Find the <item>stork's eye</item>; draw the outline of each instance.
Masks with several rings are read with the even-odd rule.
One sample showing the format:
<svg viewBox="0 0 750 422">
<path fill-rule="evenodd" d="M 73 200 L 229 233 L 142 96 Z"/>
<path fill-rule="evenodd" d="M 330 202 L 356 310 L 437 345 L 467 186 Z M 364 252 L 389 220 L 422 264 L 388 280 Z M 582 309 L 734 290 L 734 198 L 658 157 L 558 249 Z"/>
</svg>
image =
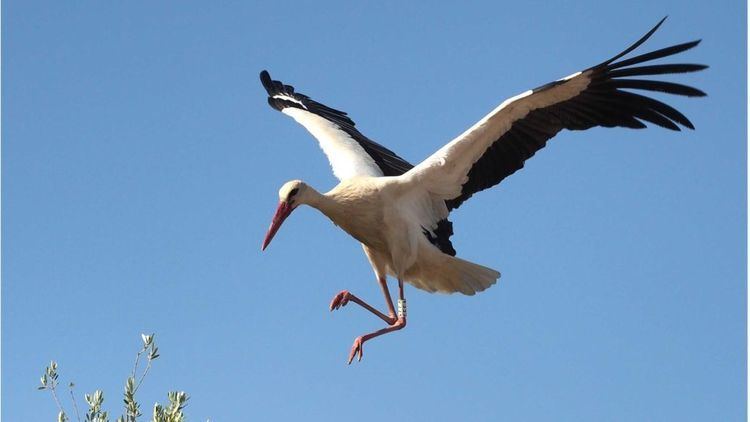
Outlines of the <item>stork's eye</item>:
<svg viewBox="0 0 750 422">
<path fill-rule="evenodd" d="M 292 189 L 289 193 L 288 197 L 290 198 L 297 194 L 297 193 L 299 189 L 297 188 L 293 188 L 295 189 Z"/>
</svg>

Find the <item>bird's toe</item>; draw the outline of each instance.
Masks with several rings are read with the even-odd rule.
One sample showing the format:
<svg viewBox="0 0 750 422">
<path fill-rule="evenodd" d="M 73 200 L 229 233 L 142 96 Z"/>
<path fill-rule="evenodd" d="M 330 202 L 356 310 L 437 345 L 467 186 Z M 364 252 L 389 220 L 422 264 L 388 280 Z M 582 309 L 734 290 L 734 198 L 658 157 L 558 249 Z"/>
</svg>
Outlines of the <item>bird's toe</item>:
<svg viewBox="0 0 750 422">
<path fill-rule="evenodd" d="M 346 290 L 342 290 L 342 291 L 335 295 L 331 302 L 329 306 L 330 311 L 332 311 L 346 305 L 349 301 L 350 297 L 350 293 Z"/>
<path fill-rule="evenodd" d="M 349 354 L 348 360 L 348 364 L 351 364 L 356 355 L 359 361 L 361 361 L 363 356 L 363 337 L 361 336 L 355 339 Z"/>
</svg>

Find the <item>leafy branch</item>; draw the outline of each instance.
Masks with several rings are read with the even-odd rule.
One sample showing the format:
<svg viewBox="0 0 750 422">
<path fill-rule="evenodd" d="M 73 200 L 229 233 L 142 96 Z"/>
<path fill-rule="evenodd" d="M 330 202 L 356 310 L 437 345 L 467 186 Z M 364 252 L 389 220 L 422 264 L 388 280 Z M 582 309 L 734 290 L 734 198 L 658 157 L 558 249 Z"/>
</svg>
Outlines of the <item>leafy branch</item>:
<svg viewBox="0 0 750 422">
<path fill-rule="evenodd" d="M 124 399 L 124 414 L 117 418 L 116 422 L 137 422 L 137 418 L 141 416 L 140 405 L 136 399 L 136 393 L 146 377 L 152 365 L 153 361 L 159 357 L 158 348 L 155 343 L 153 334 L 148 335 L 142 334 L 143 347 L 137 353 L 133 369 L 125 384 Z M 156 402 L 154 406 L 151 421 L 156 422 L 184 422 L 185 418 L 183 412 L 189 398 L 186 392 L 168 392 L 169 405 L 165 407 Z M 58 409 L 58 422 L 70 422 L 57 393 L 58 381 L 57 363 L 53 361 L 46 368 L 40 380 L 42 384 L 37 389 L 50 391 Z M 85 416 L 85 422 L 109 422 L 109 414 L 102 409 L 104 398 L 102 390 L 97 390 L 93 393 L 83 395 L 88 406 Z M 74 385 L 71 381 L 68 385 L 72 404 L 77 421 L 81 422 L 80 416 L 73 389 Z M 147 361 L 146 366 L 142 373 L 138 377 L 138 366 L 141 359 L 145 355 Z"/>
</svg>

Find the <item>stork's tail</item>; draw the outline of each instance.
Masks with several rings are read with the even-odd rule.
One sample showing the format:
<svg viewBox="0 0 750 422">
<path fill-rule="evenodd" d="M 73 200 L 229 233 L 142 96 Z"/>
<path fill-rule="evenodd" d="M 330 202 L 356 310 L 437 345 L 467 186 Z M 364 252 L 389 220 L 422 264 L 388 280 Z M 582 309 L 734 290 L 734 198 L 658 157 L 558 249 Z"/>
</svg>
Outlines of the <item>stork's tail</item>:
<svg viewBox="0 0 750 422">
<path fill-rule="evenodd" d="M 471 295 L 484 290 L 495 284 L 500 277 L 500 272 L 490 268 L 455 257 L 451 257 L 451 266 L 458 275 L 454 280 L 454 286 L 459 287 L 451 292 L 457 291 L 467 295 Z"/>
<path fill-rule="evenodd" d="M 438 265 L 431 266 L 424 268 L 417 280 L 407 280 L 416 287 L 425 290 L 432 292 L 452 293 L 459 292 L 469 296 L 486 289 L 496 283 L 501 274 L 496 270 L 452 256 L 441 254 L 442 262 Z"/>
</svg>

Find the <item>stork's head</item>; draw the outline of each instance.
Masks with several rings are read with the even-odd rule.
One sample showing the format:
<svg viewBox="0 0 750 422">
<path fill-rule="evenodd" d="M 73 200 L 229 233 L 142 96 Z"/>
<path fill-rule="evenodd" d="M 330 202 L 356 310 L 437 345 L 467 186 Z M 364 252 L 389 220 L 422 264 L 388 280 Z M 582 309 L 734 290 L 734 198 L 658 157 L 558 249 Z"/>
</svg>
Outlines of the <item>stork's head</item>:
<svg viewBox="0 0 750 422">
<path fill-rule="evenodd" d="M 312 190 L 307 184 L 299 180 L 293 180 L 284 184 L 279 191 L 279 203 L 263 242 L 262 251 L 267 247 L 284 221 L 299 204 L 308 204 L 311 198 Z"/>
</svg>

